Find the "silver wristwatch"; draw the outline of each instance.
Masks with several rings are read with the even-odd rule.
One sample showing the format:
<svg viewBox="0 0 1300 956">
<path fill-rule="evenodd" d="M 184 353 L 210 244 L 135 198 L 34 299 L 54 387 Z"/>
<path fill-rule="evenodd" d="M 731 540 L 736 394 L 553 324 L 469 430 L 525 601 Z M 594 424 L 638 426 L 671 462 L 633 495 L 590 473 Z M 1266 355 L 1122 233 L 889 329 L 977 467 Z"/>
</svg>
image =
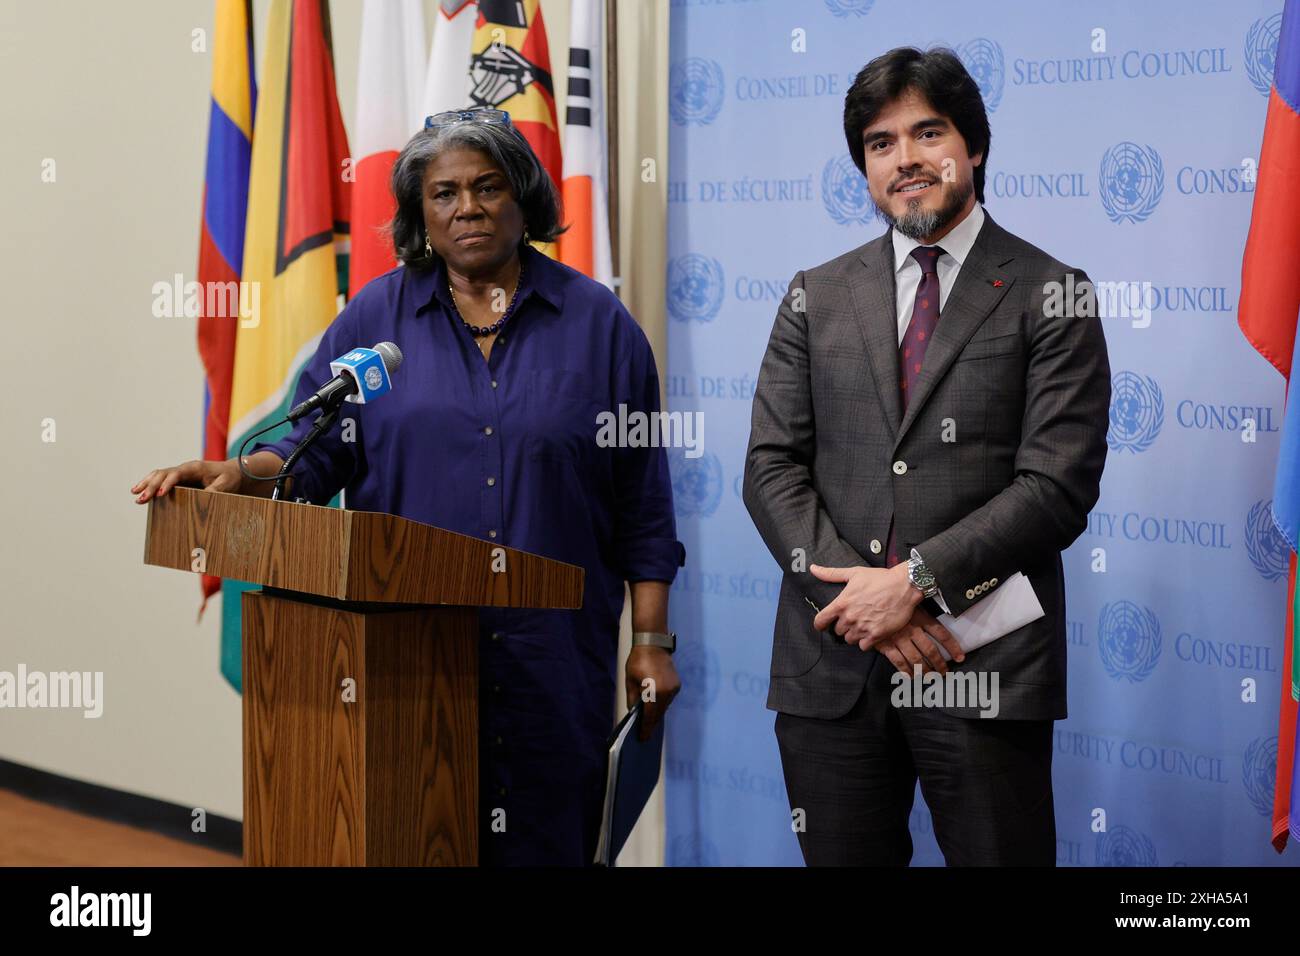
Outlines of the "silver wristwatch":
<svg viewBox="0 0 1300 956">
<path fill-rule="evenodd" d="M 651 646 L 663 648 L 671 654 L 676 650 L 676 632 L 665 633 L 657 632 L 634 632 L 632 636 L 632 646 Z"/>
<path fill-rule="evenodd" d="M 923 562 L 919 555 L 914 552 L 907 562 L 909 583 L 920 591 L 924 598 L 931 598 L 938 592 L 939 588 L 934 573 Z"/>
</svg>

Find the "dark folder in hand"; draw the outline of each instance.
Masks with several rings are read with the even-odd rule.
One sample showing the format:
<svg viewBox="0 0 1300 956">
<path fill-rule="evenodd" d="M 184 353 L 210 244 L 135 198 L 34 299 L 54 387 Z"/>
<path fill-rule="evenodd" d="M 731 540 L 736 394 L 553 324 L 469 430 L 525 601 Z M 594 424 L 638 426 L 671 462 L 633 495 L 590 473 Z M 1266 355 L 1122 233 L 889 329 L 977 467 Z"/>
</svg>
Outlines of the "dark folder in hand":
<svg viewBox="0 0 1300 956">
<path fill-rule="evenodd" d="M 664 720 L 660 720 L 647 741 L 640 741 L 639 736 L 644 704 L 640 701 L 629 711 L 615 729 L 610 741 L 604 810 L 595 863 L 612 867 L 658 781 L 660 772 L 664 727 Z"/>
</svg>

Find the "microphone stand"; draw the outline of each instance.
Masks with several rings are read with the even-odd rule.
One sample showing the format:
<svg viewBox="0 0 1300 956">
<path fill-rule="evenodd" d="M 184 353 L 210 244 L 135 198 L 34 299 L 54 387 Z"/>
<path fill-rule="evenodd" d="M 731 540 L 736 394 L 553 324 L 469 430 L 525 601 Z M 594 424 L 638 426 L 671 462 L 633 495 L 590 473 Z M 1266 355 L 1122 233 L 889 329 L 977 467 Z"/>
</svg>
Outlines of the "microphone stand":
<svg viewBox="0 0 1300 956">
<path fill-rule="evenodd" d="M 277 478 L 271 499 L 281 501 L 290 471 L 305 451 L 327 430 L 337 421 L 340 413 L 340 403 L 342 399 L 341 394 L 338 400 L 322 411 L 315 421 L 311 430 L 295 448 L 286 460 Z"/>
</svg>

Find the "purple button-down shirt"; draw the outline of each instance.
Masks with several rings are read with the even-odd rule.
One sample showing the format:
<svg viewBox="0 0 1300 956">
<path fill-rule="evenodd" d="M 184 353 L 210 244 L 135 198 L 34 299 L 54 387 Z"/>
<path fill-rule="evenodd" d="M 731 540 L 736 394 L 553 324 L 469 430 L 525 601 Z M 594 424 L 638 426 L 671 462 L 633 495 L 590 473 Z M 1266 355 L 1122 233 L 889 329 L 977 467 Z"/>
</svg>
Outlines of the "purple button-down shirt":
<svg viewBox="0 0 1300 956">
<path fill-rule="evenodd" d="M 325 505 L 342 488 L 349 509 L 386 512 L 581 566 L 587 571 L 581 611 L 487 610 L 481 612 L 482 816 L 504 807 L 510 841 L 484 834 L 484 860 L 590 862 L 589 833 L 603 791 L 604 753 L 617 686 L 617 637 L 626 581 L 672 581 L 686 554 L 676 535 L 668 466 L 662 447 L 601 447 L 597 441 L 599 412 L 659 411 L 658 378 L 650 343 L 620 301 L 604 286 L 528 247 L 522 248 L 523 271 L 513 311 L 486 360 L 452 306 L 444 267 L 418 273 L 402 266 L 368 283 L 335 319 L 299 379 L 293 402 L 302 401 L 330 379 L 329 362 L 354 348 L 392 340 L 404 353 L 390 392 L 364 406 L 345 402 L 339 422 L 298 461 L 289 495 Z M 286 438 L 261 446 L 285 458 L 311 425 L 309 415 Z"/>
</svg>

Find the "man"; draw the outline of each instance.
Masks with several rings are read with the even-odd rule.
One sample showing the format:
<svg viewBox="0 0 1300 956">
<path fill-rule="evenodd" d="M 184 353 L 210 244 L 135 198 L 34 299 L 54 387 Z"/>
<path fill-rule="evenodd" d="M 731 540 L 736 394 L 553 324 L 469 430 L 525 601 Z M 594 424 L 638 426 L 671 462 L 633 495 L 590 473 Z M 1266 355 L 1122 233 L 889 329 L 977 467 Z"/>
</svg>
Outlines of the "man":
<svg viewBox="0 0 1300 956">
<path fill-rule="evenodd" d="M 1088 278 L 999 227 L 981 207 L 991 132 L 978 87 L 951 51 L 899 48 L 867 63 L 846 95 L 844 124 L 849 150 L 889 231 L 855 250 L 795 276 L 778 312 L 757 385 L 744 482 L 744 503 L 784 573 L 777 612 L 768 707 L 777 711 L 776 732 L 802 851 L 807 864 L 907 865 L 913 852 L 907 822 L 918 778 L 948 865 L 1054 865 L 1056 851 L 1050 763 L 1053 721 L 1066 717 L 1066 630 L 1061 552 L 1082 532 L 1097 497 L 1106 451 L 1110 374 L 1105 344 Z M 1044 616 L 966 654 L 934 616 L 942 608 L 957 617 L 993 595 L 1018 571 L 1028 578 Z M 893 706 L 896 682 L 931 671 L 987 678 L 998 696 L 992 720 L 945 697 L 935 707 Z"/>
</svg>

